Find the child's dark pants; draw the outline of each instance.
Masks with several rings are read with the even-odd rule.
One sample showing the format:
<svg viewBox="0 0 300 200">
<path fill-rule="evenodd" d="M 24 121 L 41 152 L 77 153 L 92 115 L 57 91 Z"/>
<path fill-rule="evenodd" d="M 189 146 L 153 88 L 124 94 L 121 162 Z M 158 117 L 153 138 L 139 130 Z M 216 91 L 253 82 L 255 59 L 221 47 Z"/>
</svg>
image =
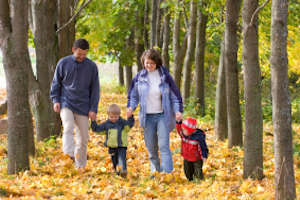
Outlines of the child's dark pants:
<svg viewBox="0 0 300 200">
<path fill-rule="evenodd" d="M 113 165 L 114 169 L 116 170 L 118 165 L 120 165 L 122 167 L 122 171 L 127 171 L 126 157 L 126 153 L 127 149 L 126 147 L 119 147 L 117 148 L 109 148 L 109 154 L 111 154 L 111 158 Z"/>
<path fill-rule="evenodd" d="M 194 178 L 199 179 L 203 179 L 203 174 L 202 169 L 203 161 L 201 160 L 196 161 L 192 162 L 190 161 L 184 160 L 184 171 L 186 176 L 189 181 L 192 181 Z"/>
</svg>

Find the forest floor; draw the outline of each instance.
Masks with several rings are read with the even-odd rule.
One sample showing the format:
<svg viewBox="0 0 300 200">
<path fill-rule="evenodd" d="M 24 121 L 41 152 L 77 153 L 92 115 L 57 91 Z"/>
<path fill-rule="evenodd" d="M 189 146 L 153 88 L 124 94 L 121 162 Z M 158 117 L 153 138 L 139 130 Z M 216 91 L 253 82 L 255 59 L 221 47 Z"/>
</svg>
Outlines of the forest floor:
<svg viewBox="0 0 300 200">
<path fill-rule="evenodd" d="M 91 131 L 88 147 L 88 160 L 85 173 L 80 173 L 75 169 L 71 160 L 61 152 L 61 137 L 52 138 L 45 142 L 36 142 L 36 156 L 30 160 L 30 170 L 14 175 L 8 175 L 6 171 L 7 163 L 7 138 L 5 134 L 0 135 L 0 199 L 127 199 L 205 199 L 209 200 L 222 199 L 227 199 L 231 200 L 240 199 L 246 200 L 255 199 L 267 200 L 274 199 L 274 158 L 272 127 L 269 123 L 264 125 L 263 149 L 264 157 L 264 172 L 265 178 L 261 181 L 242 178 L 243 174 L 243 149 L 238 147 L 227 149 L 227 142 L 220 142 L 215 140 L 212 124 L 198 124 L 203 129 L 210 128 L 207 132 L 207 142 L 210 153 L 208 159 L 203 168 L 205 177 L 204 181 L 187 181 L 183 171 L 183 160 L 180 154 L 180 139 L 176 132 L 172 132 L 170 144 L 173 155 L 174 171 L 170 174 L 156 174 L 154 178 L 150 179 L 150 170 L 147 152 L 144 144 L 142 130 L 138 125 L 138 121 L 130 132 L 129 143 L 127 154 L 128 174 L 127 178 L 123 178 L 114 174 L 107 148 L 103 146 L 104 136 L 97 135 Z M 122 109 L 122 116 L 125 117 L 126 103 L 126 95 L 121 93 L 108 93 L 101 93 L 101 100 L 99 106 L 98 122 L 106 120 L 106 108 L 111 103 L 118 103 Z M 300 195 L 300 156 L 299 151 L 294 154 L 295 173 L 297 194 Z M 293 124 L 293 134 L 294 144 L 300 144 L 300 124 Z M 0 98 L 4 96 L 6 92 L 0 91 Z"/>
</svg>

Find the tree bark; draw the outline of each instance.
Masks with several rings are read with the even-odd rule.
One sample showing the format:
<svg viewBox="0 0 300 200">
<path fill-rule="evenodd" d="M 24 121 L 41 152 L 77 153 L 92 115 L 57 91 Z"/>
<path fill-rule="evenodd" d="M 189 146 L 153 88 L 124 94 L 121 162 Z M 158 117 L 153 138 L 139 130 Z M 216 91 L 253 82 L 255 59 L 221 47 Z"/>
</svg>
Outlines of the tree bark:
<svg viewBox="0 0 300 200">
<path fill-rule="evenodd" d="M 180 24 L 181 12 L 177 10 L 175 14 L 173 32 L 173 45 L 174 65 L 174 80 L 177 87 L 181 90 L 181 79 L 183 67 L 183 62 L 185 55 L 187 46 L 187 42 L 188 34 L 186 34 L 183 40 L 182 45 L 180 43 Z M 179 9 L 181 0 L 178 0 L 177 3 L 177 9 Z"/>
<path fill-rule="evenodd" d="M 10 0 L 11 1 L 4 0 L 0 0 L 0 45 L 3 56 L 3 63 L 6 77 L 8 108 L 8 159 L 7 174 L 14 174 L 20 171 L 27 170 L 29 169 L 29 134 L 33 135 L 32 130 L 32 125 L 30 109 L 28 99 L 28 72 L 27 74 L 24 66 L 27 64 L 27 58 L 29 61 L 29 54 L 27 45 L 28 35 L 28 1 Z"/>
<path fill-rule="evenodd" d="M 150 36 L 150 48 L 153 48 L 156 44 L 157 27 L 156 22 L 157 24 L 157 11 L 160 0 L 152 0 L 152 12 L 151 19 Z"/>
<path fill-rule="evenodd" d="M 35 124 L 37 136 L 37 140 L 40 141 L 50 137 L 50 135 L 59 135 L 61 127 L 58 119 L 58 115 L 52 110 L 52 103 L 49 96 L 50 87 L 53 75 L 53 70 L 55 67 L 57 60 L 56 26 L 57 6 L 56 1 L 49 0 L 45 1 L 36 0 L 32 0 L 31 6 L 32 4 L 33 30 L 36 55 L 36 67 L 37 73 L 35 78 L 33 74 L 30 75 L 30 97 L 33 109 L 35 120 Z M 33 73 L 30 69 L 29 73 Z M 45 13 L 49 13 L 46 16 Z"/>
<path fill-rule="evenodd" d="M 192 79 L 191 73 L 192 75 L 192 64 L 194 59 L 195 53 L 195 48 L 196 42 L 195 44 L 196 33 L 196 29 L 197 9 L 197 1 L 195 0 L 191 0 L 190 3 L 190 12 L 189 31 L 188 29 L 189 34 L 188 39 L 187 50 L 184 62 L 184 70 L 183 95 L 183 99 L 186 103 L 190 96 L 190 92 Z"/>
<path fill-rule="evenodd" d="M 162 56 L 163 64 L 169 71 L 170 67 L 169 60 L 170 60 L 169 56 L 169 52 L 170 36 L 170 14 L 168 10 L 168 8 L 166 8 L 165 13 L 165 15 L 163 19 L 163 39 Z"/>
<path fill-rule="evenodd" d="M 258 0 L 245 0 L 243 3 L 242 17 L 243 19 L 243 58 L 244 80 L 245 109 L 245 126 L 244 149 L 244 168 L 243 177 L 246 178 L 250 177 L 252 178 L 261 180 L 263 177 L 263 148 L 262 139 L 263 126 L 261 98 L 261 75 L 259 63 L 258 44 L 258 21 L 256 16 L 254 19 L 254 23 L 250 25 L 251 18 L 258 6 Z"/>
<path fill-rule="evenodd" d="M 225 79 L 226 75 L 225 72 L 225 68 L 226 68 L 224 59 L 225 49 L 224 40 L 221 44 L 221 52 L 219 61 L 218 74 L 217 82 L 216 97 L 215 121 L 215 133 L 217 140 L 221 140 L 222 141 L 228 138 L 228 130 L 227 109 L 226 88 L 226 83 Z"/>
<path fill-rule="evenodd" d="M 228 133 L 229 139 L 228 144 L 229 148 L 237 145 L 241 147 L 243 142 L 242 129 L 242 123 L 240 110 L 239 97 L 238 67 L 237 64 L 238 39 L 237 30 L 238 32 L 238 23 L 240 8 L 241 0 L 226 0 L 225 29 L 225 55 L 226 77 L 226 83 L 227 101 L 228 123 Z"/>
<path fill-rule="evenodd" d="M 292 138 L 291 115 L 291 107 L 289 91 L 288 65 L 287 48 L 287 38 L 288 32 L 287 28 L 288 8 L 288 0 L 273 0 L 272 3 L 271 28 L 271 58 L 270 56 L 271 72 L 272 98 L 272 114 L 273 120 L 274 140 L 275 162 L 275 199 L 279 200 L 288 199 L 296 199 L 294 170 L 293 163 L 293 145 Z"/>
<path fill-rule="evenodd" d="M 202 12 L 200 7 L 198 5 L 197 12 L 198 18 L 197 22 L 196 35 L 196 43 L 195 64 L 195 96 L 197 104 L 196 110 L 199 115 L 204 116 L 205 114 L 205 90 L 204 69 L 204 59 L 205 55 L 206 37 L 206 31 L 207 19 L 208 17 L 204 14 Z"/>
</svg>

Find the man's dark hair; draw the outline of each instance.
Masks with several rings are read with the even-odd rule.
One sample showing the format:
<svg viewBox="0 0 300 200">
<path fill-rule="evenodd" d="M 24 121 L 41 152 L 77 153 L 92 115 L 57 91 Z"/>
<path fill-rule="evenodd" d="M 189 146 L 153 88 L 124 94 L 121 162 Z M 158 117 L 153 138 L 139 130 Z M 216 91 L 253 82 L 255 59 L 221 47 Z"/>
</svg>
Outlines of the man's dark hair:
<svg viewBox="0 0 300 200">
<path fill-rule="evenodd" d="M 157 50 L 153 49 L 149 49 L 147 50 L 143 53 L 141 57 L 141 61 L 144 67 L 144 63 L 146 59 L 150 59 L 154 61 L 156 63 L 156 67 L 159 68 L 161 65 L 162 67 L 162 59 L 160 55 L 160 52 Z"/>
<path fill-rule="evenodd" d="M 78 48 L 83 49 L 81 50 L 85 50 L 89 49 L 89 45 L 88 41 L 82 38 L 78 39 L 73 43 L 73 48 L 77 49 Z"/>
</svg>

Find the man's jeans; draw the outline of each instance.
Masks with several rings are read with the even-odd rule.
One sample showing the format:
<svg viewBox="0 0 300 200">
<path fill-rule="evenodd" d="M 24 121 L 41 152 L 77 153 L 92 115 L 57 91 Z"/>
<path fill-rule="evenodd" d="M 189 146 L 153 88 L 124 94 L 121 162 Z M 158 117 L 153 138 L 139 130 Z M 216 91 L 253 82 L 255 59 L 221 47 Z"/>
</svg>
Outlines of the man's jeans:
<svg viewBox="0 0 300 200">
<path fill-rule="evenodd" d="M 145 142 L 149 155 L 151 171 L 151 174 L 156 171 L 170 173 L 173 169 L 173 165 L 172 156 L 169 145 L 169 136 L 170 134 L 167 129 L 166 125 L 164 121 L 164 115 L 163 113 L 159 113 L 157 114 L 147 114 L 146 117 L 146 122 L 144 130 L 144 138 Z M 160 159 L 158 155 L 158 148 L 160 151 L 161 162 L 160 164 Z"/>
<path fill-rule="evenodd" d="M 63 140 L 63 152 L 68 155 L 75 158 L 75 166 L 78 168 L 83 168 L 86 166 L 87 158 L 87 146 L 89 138 L 89 134 L 88 130 L 89 126 L 88 121 L 88 116 L 81 115 L 74 113 L 69 109 L 65 107 L 61 110 L 60 114 L 64 129 L 62 138 Z M 74 135 L 73 133 L 75 127 L 76 146 L 74 140 Z"/>
</svg>

